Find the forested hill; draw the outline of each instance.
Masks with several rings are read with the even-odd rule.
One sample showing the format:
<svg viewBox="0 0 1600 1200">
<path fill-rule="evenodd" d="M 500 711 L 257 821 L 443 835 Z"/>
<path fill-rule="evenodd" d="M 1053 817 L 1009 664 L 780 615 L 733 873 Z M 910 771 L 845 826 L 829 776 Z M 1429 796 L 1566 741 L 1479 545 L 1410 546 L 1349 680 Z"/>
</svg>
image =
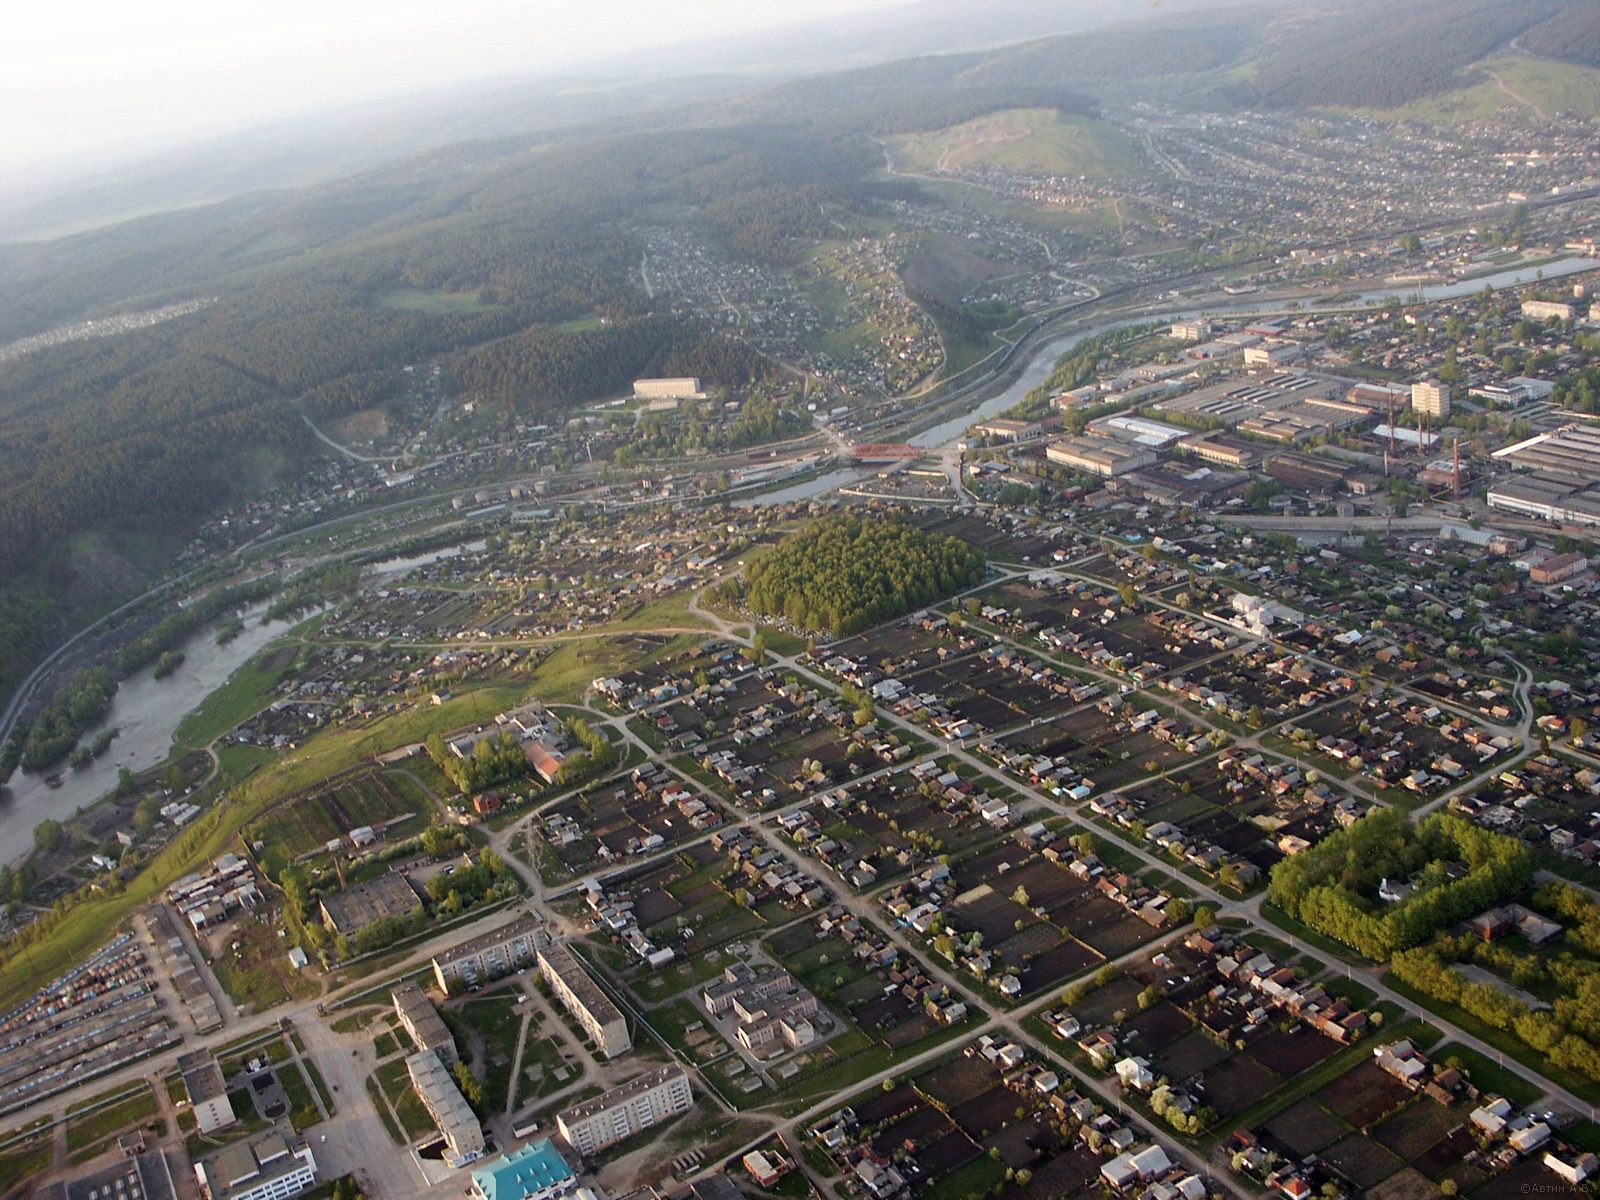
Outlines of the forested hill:
<svg viewBox="0 0 1600 1200">
<path fill-rule="evenodd" d="M 1531 53 L 1600 68 L 1600 3 L 1574 3 L 1549 19 L 1521 34 L 1518 45 Z"/>
<path fill-rule="evenodd" d="M 1355 4 L 1279 24 L 1270 31 L 1254 57 L 1253 79 L 1232 89 L 1232 97 L 1243 106 L 1275 108 L 1325 107 L 1394 108 L 1459 85 L 1462 70 L 1521 36 L 1525 39 L 1569 10 L 1596 8 L 1591 0 L 1429 0 L 1397 5 L 1388 0 L 1361 0 Z"/>
<path fill-rule="evenodd" d="M 540 137 L 462 144 L 307 190 L 257 193 L 211 207 L 143 219 L 53 242 L 0 248 L 0 344 L 89 318 L 203 300 L 198 312 L 117 337 L 69 342 L 10 359 L 0 377 L 0 598 L 0 634 L 16 651 L 0 663 L 0 698 L 67 627 L 75 585 L 65 551 L 86 530 L 182 540 L 210 512 L 302 473 L 319 460 L 300 414 L 332 419 L 381 401 L 402 364 L 442 359 L 452 386 L 550 421 L 574 404 L 618 393 L 639 373 L 697 374 L 713 384 L 742 385 L 773 368 L 746 346 L 685 319 L 664 315 L 638 282 L 638 215 L 668 206 L 735 257 L 787 265 L 828 230 L 828 218 L 908 186 L 870 180 L 882 160 L 872 134 L 935 127 L 1020 102 L 1089 106 L 1059 86 L 1039 91 L 990 86 L 944 92 L 860 81 L 846 92 L 814 89 L 809 99 L 775 93 L 743 106 L 722 104 L 568 129 Z M 420 312 L 387 302 L 407 291 L 471 301 Z"/>
</svg>

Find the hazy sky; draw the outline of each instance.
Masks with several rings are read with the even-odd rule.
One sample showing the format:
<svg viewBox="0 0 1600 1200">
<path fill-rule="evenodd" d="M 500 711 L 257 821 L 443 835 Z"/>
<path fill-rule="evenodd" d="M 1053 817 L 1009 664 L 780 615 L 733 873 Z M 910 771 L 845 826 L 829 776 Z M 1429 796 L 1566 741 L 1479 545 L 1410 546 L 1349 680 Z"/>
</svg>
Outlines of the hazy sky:
<svg viewBox="0 0 1600 1200">
<path fill-rule="evenodd" d="M 779 26 L 810 18 L 891 6 L 905 0 L 19 0 L 9 7 L 0 70 L 0 171 L 20 171 L 102 156 L 108 159 L 281 115 L 489 76 L 536 72 L 616 53 Z"/>
</svg>

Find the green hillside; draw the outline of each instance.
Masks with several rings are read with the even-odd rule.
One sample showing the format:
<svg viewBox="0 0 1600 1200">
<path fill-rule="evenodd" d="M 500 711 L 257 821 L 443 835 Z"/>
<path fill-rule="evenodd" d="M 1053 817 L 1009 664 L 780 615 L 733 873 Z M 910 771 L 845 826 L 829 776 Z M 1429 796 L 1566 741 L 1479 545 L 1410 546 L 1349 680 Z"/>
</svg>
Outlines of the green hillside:
<svg viewBox="0 0 1600 1200">
<path fill-rule="evenodd" d="M 929 133 L 914 134 L 895 139 L 893 155 L 898 170 L 913 172 L 954 171 L 984 167 L 1002 168 L 1029 174 L 1085 175 L 1098 178 L 1135 173 L 1143 164 L 1133 140 L 1118 127 L 1104 120 L 1060 113 L 1049 109 L 1010 109 Z"/>
</svg>

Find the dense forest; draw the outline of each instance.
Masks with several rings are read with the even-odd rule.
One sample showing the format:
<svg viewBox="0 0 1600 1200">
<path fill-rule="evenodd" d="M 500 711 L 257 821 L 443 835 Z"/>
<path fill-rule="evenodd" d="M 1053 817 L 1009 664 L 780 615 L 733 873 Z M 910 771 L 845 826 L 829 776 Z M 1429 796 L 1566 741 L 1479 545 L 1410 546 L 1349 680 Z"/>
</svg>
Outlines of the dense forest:
<svg viewBox="0 0 1600 1200">
<path fill-rule="evenodd" d="M 1380 962 L 1398 951 L 1421 944 L 1438 932 L 1523 890 L 1533 875 L 1533 853 L 1518 840 L 1489 832 L 1456 814 L 1434 813 L 1413 828 L 1403 811 L 1389 808 L 1374 811 L 1350 827 L 1332 834 L 1310 850 L 1279 863 L 1272 871 L 1268 898 L 1296 919 Z M 1388 903 L 1377 896 L 1382 881 L 1409 886 L 1410 892 L 1400 902 Z M 1454 863 L 1466 864 L 1467 873 L 1452 878 Z"/>
<path fill-rule="evenodd" d="M 868 519 L 845 514 L 816 521 L 782 540 L 771 552 L 747 566 L 743 582 L 745 602 L 758 614 L 784 617 L 800 626 L 846 636 L 948 596 L 982 581 L 986 559 L 981 551 L 955 537 L 927 533 L 902 520 Z"/>
<path fill-rule="evenodd" d="M 1235 98 L 1246 105 L 1275 108 L 1318 107 L 1392 108 L 1453 88 L 1462 80 L 1459 72 L 1560 10 L 1556 0 L 1428 0 L 1400 7 L 1380 0 L 1289 25 L 1287 31 L 1261 48 L 1253 83 L 1236 90 Z"/>
<path fill-rule="evenodd" d="M 1519 45 L 1528 52 L 1600 68 L 1600 6 L 1591 2 L 1573 3 L 1547 21 L 1528 30 L 1519 40 Z"/>
</svg>

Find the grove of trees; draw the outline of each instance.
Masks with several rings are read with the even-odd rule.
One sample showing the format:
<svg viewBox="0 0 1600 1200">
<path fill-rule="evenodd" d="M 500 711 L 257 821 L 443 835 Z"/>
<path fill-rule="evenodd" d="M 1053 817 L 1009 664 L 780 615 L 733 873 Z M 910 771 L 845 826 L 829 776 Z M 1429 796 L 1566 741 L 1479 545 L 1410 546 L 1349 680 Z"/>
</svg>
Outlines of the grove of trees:
<svg viewBox="0 0 1600 1200">
<path fill-rule="evenodd" d="M 1420 945 L 1438 932 L 1523 890 L 1531 880 L 1535 864 L 1533 852 L 1519 840 L 1484 830 L 1455 813 L 1434 813 L 1415 826 L 1396 808 L 1378 809 L 1303 853 L 1281 861 L 1272 871 L 1267 897 L 1294 918 L 1380 962 L 1401 950 Z M 1389 903 L 1378 896 L 1384 879 L 1411 888 L 1403 900 Z"/>
<path fill-rule="evenodd" d="M 745 601 L 756 614 L 785 617 L 800 626 L 846 636 L 974 586 L 983 579 L 986 561 L 982 551 L 955 537 L 928 533 L 905 521 L 843 514 L 819 520 L 786 537 L 769 553 L 747 566 L 743 581 Z"/>
</svg>

